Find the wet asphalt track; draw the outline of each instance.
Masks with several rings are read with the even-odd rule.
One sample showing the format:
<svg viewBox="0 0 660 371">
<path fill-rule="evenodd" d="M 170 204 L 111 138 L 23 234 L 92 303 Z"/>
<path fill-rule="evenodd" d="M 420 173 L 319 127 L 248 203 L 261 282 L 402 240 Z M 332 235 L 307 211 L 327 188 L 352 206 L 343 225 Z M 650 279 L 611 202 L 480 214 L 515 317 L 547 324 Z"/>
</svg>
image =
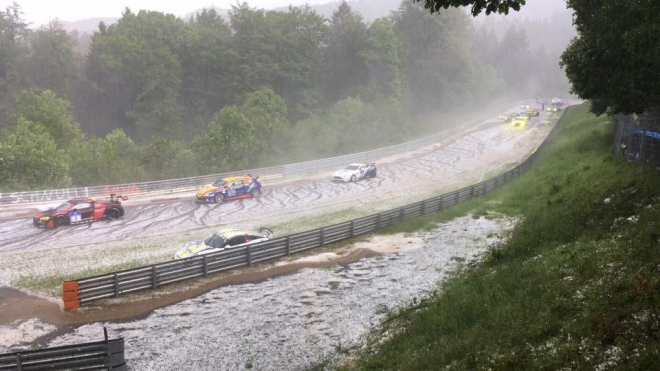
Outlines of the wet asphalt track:
<svg viewBox="0 0 660 371">
<path fill-rule="evenodd" d="M 127 207 L 125 216 L 119 220 L 99 222 L 50 230 L 35 229 L 31 224 L 31 219 L 0 221 L 0 254 L 81 245 L 149 236 L 223 224 L 236 224 L 267 215 L 276 223 L 278 216 L 334 205 L 341 203 L 348 207 L 365 202 L 377 202 L 378 198 L 407 194 L 429 194 L 431 190 L 451 186 L 470 176 L 474 178 L 512 162 L 522 160 L 523 156 L 540 143 L 544 135 L 539 137 L 538 124 L 547 118 L 544 112 L 541 117 L 532 119 L 525 130 L 517 129 L 494 119 L 484 122 L 481 129 L 463 136 L 433 152 L 396 163 L 379 166 L 377 177 L 353 183 L 335 183 L 327 179 L 270 187 L 266 187 L 262 196 L 256 199 L 246 199 L 219 204 L 199 204 L 193 198 L 169 202 Z M 523 143 L 532 139 L 535 143 Z"/>
</svg>

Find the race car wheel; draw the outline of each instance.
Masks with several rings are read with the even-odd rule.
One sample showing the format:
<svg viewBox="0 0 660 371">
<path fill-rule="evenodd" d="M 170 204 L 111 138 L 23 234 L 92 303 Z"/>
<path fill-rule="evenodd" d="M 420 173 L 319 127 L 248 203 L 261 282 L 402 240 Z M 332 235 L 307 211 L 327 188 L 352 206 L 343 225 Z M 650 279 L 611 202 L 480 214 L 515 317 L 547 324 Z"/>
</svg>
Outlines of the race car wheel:
<svg viewBox="0 0 660 371">
<path fill-rule="evenodd" d="M 109 220 L 117 219 L 120 217 L 120 213 L 118 209 L 113 208 L 108 210 L 107 209 L 106 214 Z"/>
<path fill-rule="evenodd" d="M 215 194 L 214 199 L 216 203 L 222 203 L 224 199 L 224 195 L 220 193 L 216 193 L 218 194 Z"/>
<path fill-rule="evenodd" d="M 69 222 L 68 218 L 64 216 L 56 217 L 53 223 L 54 228 L 55 228 L 69 224 Z"/>
<path fill-rule="evenodd" d="M 260 190 L 257 189 L 253 189 L 250 193 L 252 198 L 256 198 L 260 196 Z"/>
<path fill-rule="evenodd" d="M 356 179 L 356 175 L 352 175 L 350 179 L 351 182 L 356 182 L 357 178 Z"/>
</svg>

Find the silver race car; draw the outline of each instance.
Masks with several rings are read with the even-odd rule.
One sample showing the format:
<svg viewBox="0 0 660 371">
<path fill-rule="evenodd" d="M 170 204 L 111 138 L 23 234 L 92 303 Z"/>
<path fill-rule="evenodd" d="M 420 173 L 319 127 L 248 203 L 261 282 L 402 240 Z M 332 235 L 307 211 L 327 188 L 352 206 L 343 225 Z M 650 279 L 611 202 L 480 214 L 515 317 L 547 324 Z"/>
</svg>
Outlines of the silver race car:
<svg viewBox="0 0 660 371">
<path fill-rule="evenodd" d="M 249 245 L 270 240 L 273 236 L 273 232 L 266 228 L 261 228 L 257 231 L 231 229 L 220 231 L 215 233 L 204 240 L 191 242 L 185 245 L 178 250 L 175 255 L 175 259 L 180 259 L 207 254 Z"/>
<path fill-rule="evenodd" d="M 333 174 L 333 181 L 350 182 L 355 182 L 362 179 L 367 178 L 372 178 L 376 177 L 377 173 L 377 169 L 375 163 L 353 163 L 338 171 Z"/>
</svg>

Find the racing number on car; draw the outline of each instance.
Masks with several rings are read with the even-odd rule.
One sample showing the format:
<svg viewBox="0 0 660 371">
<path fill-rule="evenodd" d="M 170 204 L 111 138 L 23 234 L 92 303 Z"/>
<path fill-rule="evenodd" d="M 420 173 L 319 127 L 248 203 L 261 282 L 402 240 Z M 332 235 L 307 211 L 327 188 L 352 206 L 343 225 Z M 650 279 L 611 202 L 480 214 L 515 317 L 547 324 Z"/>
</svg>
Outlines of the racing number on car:
<svg viewBox="0 0 660 371">
<path fill-rule="evenodd" d="M 70 221 L 71 223 L 80 222 L 81 220 L 81 212 L 79 211 L 73 211 L 69 213 Z"/>
<path fill-rule="evenodd" d="M 236 195 L 236 190 L 234 189 L 230 189 L 228 192 L 228 197 L 232 197 Z"/>
</svg>

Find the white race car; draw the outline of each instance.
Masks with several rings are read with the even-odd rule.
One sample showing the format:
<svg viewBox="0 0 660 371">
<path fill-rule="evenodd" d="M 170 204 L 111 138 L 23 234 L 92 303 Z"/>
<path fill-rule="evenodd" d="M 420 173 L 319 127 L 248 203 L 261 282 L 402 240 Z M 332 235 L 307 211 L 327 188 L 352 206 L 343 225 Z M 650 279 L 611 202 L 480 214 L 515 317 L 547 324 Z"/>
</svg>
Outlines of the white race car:
<svg viewBox="0 0 660 371">
<path fill-rule="evenodd" d="M 206 239 L 189 243 L 180 248 L 175 255 L 175 259 L 180 259 L 217 252 L 228 249 L 240 247 L 266 241 L 272 238 L 273 232 L 266 228 L 261 228 L 257 231 L 239 230 L 226 230 L 215 233 Z"/>
<path fill-rule="evenodd" d="M 372 177 L 376 177 L 377 171 L 375 163 L 353 163 L 338 171 L 333 174 L 333 181 L 354 182 L 361 179 Z"/>
</svg>

